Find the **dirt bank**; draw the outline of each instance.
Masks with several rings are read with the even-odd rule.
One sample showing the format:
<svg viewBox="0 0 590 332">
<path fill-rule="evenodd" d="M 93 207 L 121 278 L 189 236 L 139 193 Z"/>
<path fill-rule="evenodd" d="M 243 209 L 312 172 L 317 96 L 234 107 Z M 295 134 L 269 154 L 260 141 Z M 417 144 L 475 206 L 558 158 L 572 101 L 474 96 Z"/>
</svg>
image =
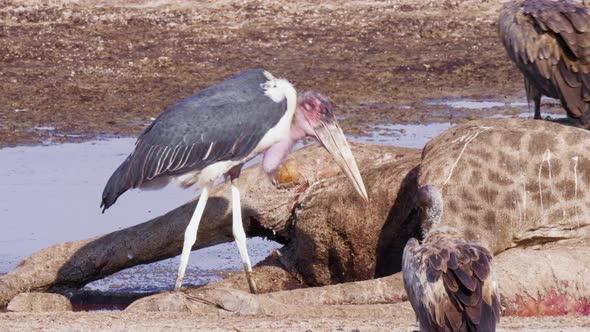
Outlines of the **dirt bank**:
<svg viewBox="0 0 590 332">
<path fill-rule="evenodd" d="M 451 112 L 428 102 L 433 99 L 459 97 L 495 99 L 500 101 L 524 98 L 521 79 L 515 72 L 498 40 L 495 26 L 496 12 L 499 6 L 495 1 L 476 0 L 414 1 L 291 1 L 287 4 L 275 0 L 245 1 L 186 2 L 181 6 L 168 1 L 101 1 L 98 6 L 92 1 L 34 1 L 0 0 L 0 147 L 18 144 L 91 138 L 97 135 L 137 135 L 148 121 L 173 102 L 240 70 L 255 67 L 264 67 L 276 75 L 289 78 L 300 90 L 312 88 L 325 92 L 338 104 L 345 132 L 360 132 L 370 122 L 418 122 L 479 117 L 482 113 L 464 109 Z"/>
</svg>

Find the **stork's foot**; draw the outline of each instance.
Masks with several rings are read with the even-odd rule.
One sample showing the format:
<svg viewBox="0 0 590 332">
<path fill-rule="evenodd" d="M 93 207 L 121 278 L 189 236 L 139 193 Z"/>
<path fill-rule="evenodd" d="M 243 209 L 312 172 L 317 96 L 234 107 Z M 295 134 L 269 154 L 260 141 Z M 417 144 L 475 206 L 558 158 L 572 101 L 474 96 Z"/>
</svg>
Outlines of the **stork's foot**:
<svg viewBox="0 0 590 332">
<path fill-rule="evenodd" d="M 176 291 L 176 292 L 180 290 L 182 285 L 182 278 L 178 278 L 178 276 L 175 282 L 174 291 Z"/>
<path fill-rule="evenodd" d="M 184 278 L 184 273 L 178 273 L 175 280 L 174 289 L 172 289 L 176 292 L 180 290 L 182 286 L 183 276 Z"/>
<path fill-rule="evenodd" d="M 253 294 L 258 294 L 257 287 L 255 281 L 253 277 L 253 272 L 251 271 L 245 271 L 250 291 Z"/>
</svg>

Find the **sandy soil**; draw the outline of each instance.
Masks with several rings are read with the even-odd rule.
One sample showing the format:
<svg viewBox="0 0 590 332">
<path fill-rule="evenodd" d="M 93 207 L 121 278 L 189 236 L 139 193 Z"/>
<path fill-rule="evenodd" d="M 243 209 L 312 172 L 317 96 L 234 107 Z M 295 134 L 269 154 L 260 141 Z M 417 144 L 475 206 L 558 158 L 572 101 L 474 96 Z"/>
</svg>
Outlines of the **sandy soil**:
<svg viewBox="0 0 590 332">
<path fill-rule="evenodd" d="M 148 121 L 177 100 L 243 69 L 262 66 L 276 75 L 289 78 L 300 90 L 313 88 L 328 94 L 339 106 L 338 112 L 344 115 L 343 129 L 350 133 L 359 132 L 369 123 L 386 121 L 404 123 L 479 117 L 479 112 L 465 110 L 449 113 L 427 102 L 433 99 L 459 97 L 507 100 L 524 98 L 521 79 L 508 59 L 497 37 L 495 22 L 499 5 L 496 1 L 474 0 L 315 1 L 303 0 L 285 2 L 276 0 L 220 1 L 192 1 L 179 5 L 170 0 L 103 1 L 99 2 L 64 0 L 56 1 L 0 0 L 0 147 L 46 140 L 57 141 L 89 138 L 98 135 L 137 135 Z M 43 130 L 52 126 L 56 131 Z"/>
<path fill-rule="evenodd" d="M 13 313 L 0 315 L 0 331 L 31 331 L 35 330 L 52 331 L 86 331 L 90 330 L 113 331 L 160 331 L 164 330 L 183 331 L 194 330 L 205 331 L 374 331 L 400 331 L 409 332 L 415 328 L 413 315 L 408 305 L 400 305 L 400 315 L 394 317 L 349 318 L 343 317 L 317 318 L 313 319 L 296 317 L 278 318 L 225 315 L 221 316 L 199 316 L 187 313 L 158 313 L 142 314 L 122 312 L 97 312 L 27 314 Z M 590 320 L 586 317 L 540 317 L 524 318 L 504 317 L 497 331 L 588 331 L 590 327 Z"/>
<path fill-rule="evenodd" d="M 360 132 L 370 123 L 388 122 L 461 121 L 483 115 L 475 110 L 444 111 L 440 106 L 428 104 L 434 99 L 461 97 L 510 101 L 524 99 L 521 79 L 507 58 L 496 34 L 495 20 L 499 6 L 497 1 L 475 0 L 449 0 L 335 1 L 294 0 L 286 3 L 277 0 L 215 1 L 188 1 L 179 6 L 170 0 L 94 1 L 59 0 L 55 1 L 0 0 L 0 147 L 43 142 L 87 139 L 100 135 L 137 135 L 148 121 L 176 100 L 241 70 L 254 67 L 264 67 L 276 75 L 289 78 L 300 90 L 314 88 L 327 94 L 339 105 L 344 130 L 349 133 Z M 335 317 L 317 319 L 252 317 L 198 317 L 193 315 L 168 313 L 149 314 L 100 312 L 37 314 L 0 314 L 0 330 L 213 330 L 410 331 L 413 327 L 413 317 L 405 303 L 398 316 L 363 319 Z M 590 320 L 586 317 L 504 318 L 500 329 L 506 331 L 580 331 L 590 329 Z M 507 114 L 519 112 L 508 107 Z"/>
</svg>

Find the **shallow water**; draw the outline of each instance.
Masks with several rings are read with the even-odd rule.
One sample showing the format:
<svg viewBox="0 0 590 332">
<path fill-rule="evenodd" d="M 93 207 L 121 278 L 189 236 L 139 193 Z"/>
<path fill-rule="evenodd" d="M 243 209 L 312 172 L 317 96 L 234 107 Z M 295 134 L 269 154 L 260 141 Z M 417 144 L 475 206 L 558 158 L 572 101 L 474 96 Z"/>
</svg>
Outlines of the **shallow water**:
<svg viewBox="0 0 590 332">
<path fill-rule="evenodd" d="M 0 149 L 0 159 L 2 166 L 0 170 L 0 219 L 3 230 L 0 234 L 0 274 L 13 269 L 21 259 L 40 249 L 56 243 L 87 238 L 131 226 L 160 215 L 191 199 L 195 193 L 192 189 L 184 190 L 172 185 L 157 191 L 144 191 L 132 190 L 121 196 L 115 205 L 102 214 L 99 206 L 103 187 L 112 172 L 133 148 L 135 140 L 129 137 L 80 143 L 71 143 L 43 146 L 27 146 Z M 179 260 L 174 258 L 160 262 L 129 269 L 109 278 L 89 284 L 89 289 L 151 291 L 172 286 Z M 201 284 L 220 278 L 218 272 L 239 269 L 241 265 L 234 243 L 230 243 L 192 253 L 186 280 L 187 284 Z M 248 240 L 249 250 L 254 263 L 264 258 L 272 250 L 278 247 L 276 243 L 257 238 Z"/>
<path fill-rule="evenodd" d="M 0 262 L 0 272 L 14 267 L 14 258 L 20 258 L 53 243 L 76 239 L 82 239 L 133 225 L 160 214 L 191 198 L 191 192 L 172 187 L 159 192 L 144 192 L 132 191 L 121 197 L 119 203 L 102 215 L 99 207 L 103 186 L 113 170 L 122 161 L 133 146 L 135 140 L 127 137 L 113 140 L 104 140 L 82 143 L 72 143 L 44 146 L 25 146 L 0 150 L 0 159 L 4 166 L 0 170 L 0 184 L 2 188 L 0 199 L 0 218 L 4 230 L 0 236 L 0 251 L 4 259 Z M 7 265 L 6 257 L 11 261 Z M 147 205 L 143 199 L 148 199 Z"/>
<path fill-rule="evenodd" d="M 353 141 L 366 142 L 387 145 L 391 145 L 410 148 L 422 148 L 426 143 L 439 134 L 455 125 L 455 123 L 449 122 L 437 122 L 425 124 L 397 124 L 387 123 L 370 125 L 365 135 L 349 135 L 348 137 Z M 532 118 L 533 113 L 525 112 L 514 114 L 492 113 L 487 116 L 487 118 Z M 551 118 L 565 118 L 566 114 L 551 114 Z"/>
<path fill-rule="evenodd" d="M 507 107 L 514 108 L 520 108 L 529 106 L 527 102 L 506 102 L 494 100 L 482 100 L 460 99 L 444 99 L 442 100 L 434 100 L 427 103 L 427 104 L 432 105 L 444 105 L 449 106 L 452 108 L 475 109 L 486 109 L 498 107 L 507 108 Z"/>
<path fill-rule="evenodd" d="M 383 124 L 371 125 L 367 135 L 350 135 L 349 138 L 353 141 L 366 142 L 387 145 L 391 145 L 410 148 L 421 148 L 431 139 L 447 129 L 451 128 L 453 124 L 449 122 L 441 123 L 417 124 Z"/>
</svg>

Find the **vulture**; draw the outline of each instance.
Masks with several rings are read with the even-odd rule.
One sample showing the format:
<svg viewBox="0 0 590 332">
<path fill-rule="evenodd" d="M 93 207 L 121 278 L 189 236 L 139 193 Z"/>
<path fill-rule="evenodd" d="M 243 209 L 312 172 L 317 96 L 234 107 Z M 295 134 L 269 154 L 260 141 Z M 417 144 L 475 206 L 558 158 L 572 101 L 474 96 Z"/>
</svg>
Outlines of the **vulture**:
<svg viewBox="0 0 590 332">
<path fill-rule="evenodd" d="M 534 119 L 540 119 L 540 101 L 542 95 L 560 100 L 569 117 L 574 120 L 577 127 L 590 128 L 590 18 L 589 9 L 581 4 L 566 0 L 517 0 L 508 2 L 502 7 L 498 21 L 498 32 L 509 56 L 524 75 L 526 94 L 529 101 L 533 100 L 535 109 Z"/>
<path fill-rule="evenodd" d="M 500 317 L 500 302 L 492 255 L 486 248 L 474 241 L 466 241 L 457 230 L 449 226 L 440 225 L 444 206 L 442 194 L 433 185 L 425 185 L 418 190 L 416 197 L 416 210 L 421 223 L 422 241 L 413 238 L 408 241 L 404 249 L 402 260 L 402 272 L 405 290 L 416 315 L 420 331 L 495 331 L 496 325 Z"/>
</svg>

